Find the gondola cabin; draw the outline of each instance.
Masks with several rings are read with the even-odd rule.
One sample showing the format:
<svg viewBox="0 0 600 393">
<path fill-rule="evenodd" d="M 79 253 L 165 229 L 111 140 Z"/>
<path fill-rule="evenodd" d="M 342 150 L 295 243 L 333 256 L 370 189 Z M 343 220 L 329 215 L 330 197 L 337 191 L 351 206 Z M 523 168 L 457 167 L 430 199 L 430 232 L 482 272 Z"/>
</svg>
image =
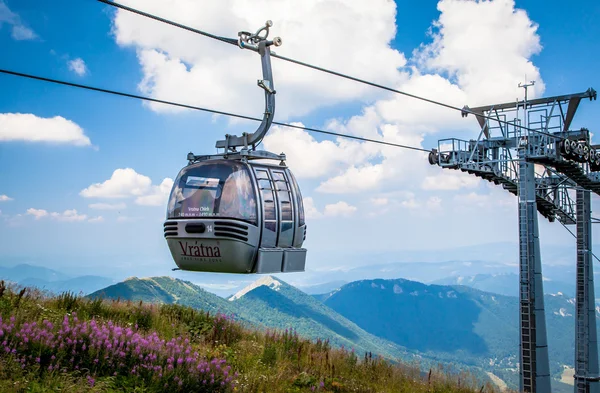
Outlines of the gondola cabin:
<svg viewBox="0 0 600 393">
<path fill-rule="evenodd" d="M 296 180 L 287 166 L 280 164 L 250 162 L 238 159 L 216 158 L 191 164 L 181 169 L 174 183 L 167 206 L 167 219 L 164 224 L 164 235 L 175 263 L 182 270 L 205 272 L 238 273 L 275 273 L 304 271 L 306 252 L 302 247 L 306 234 L 306 226 L 302 198 Z"/>
</svg>

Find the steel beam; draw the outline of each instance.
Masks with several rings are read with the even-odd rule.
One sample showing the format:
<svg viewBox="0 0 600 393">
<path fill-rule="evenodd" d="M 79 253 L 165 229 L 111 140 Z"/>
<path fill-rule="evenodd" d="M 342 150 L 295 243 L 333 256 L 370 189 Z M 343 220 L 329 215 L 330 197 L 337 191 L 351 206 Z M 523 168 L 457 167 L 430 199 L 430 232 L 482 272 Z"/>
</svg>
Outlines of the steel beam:
<svg viewBox="0 0 600 393">
<path fill-rule="evenodd" d="M 589 190 L 578 189 L 576 193 L 577 239 L 576 299 L 575 355 L 574 393 L 600 393 L 597 336 L 596 328 L 594 282 L 591 236 L 592 232 L 591 221 L 591 198 Z"/>
<path fill-rule="evenodd" d="M 535 187 L 535 177 L 534 164 L 526 160 L 527 146 L 519 148 L 519 180 L 518 187 L 519 209 L 519 229 L 520 287 L 520 391 L 528 393 L 551 393 L 551 388 L 544 304 L 540 249 Z"/>
</svg>

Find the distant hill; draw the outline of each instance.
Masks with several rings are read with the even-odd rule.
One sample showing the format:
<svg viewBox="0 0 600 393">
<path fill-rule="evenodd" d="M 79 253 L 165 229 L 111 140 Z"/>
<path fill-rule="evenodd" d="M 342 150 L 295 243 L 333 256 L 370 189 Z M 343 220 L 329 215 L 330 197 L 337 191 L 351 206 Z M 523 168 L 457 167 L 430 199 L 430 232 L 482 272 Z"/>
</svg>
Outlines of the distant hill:
<svg viewBox="0 0 600 393">
<path fill-rule="evenodd" d="M 417 282 L 401 279 L 390 280 L 363 280 L 348 284 L 324 297 L 324 303 L 368 332 L 396 343 L 411 350 L 417 350 L 431 356 L 435 356 L 446 361 L 460 361 L 490 370 L 515 387 L 519 340 L 518 331 L 518 297 L 505 296 L 481 291 L 464 286 L 427 285 Z M 552 373 L 556 376 L 562 372 L 562 364 L 573 365 L 574 325 L 574 299 L 561 295 L 546 295 L 545 300 L 547 326 Z"/>
<path fill-rule="evenodd" d="M 105 277 L 97 276 L 82 276 L 64 280 L 47 282 L 41 279 L 29 278 L 20 281 L 19 284 L 23 286 L 31 287 L 35 287 L 40 289 L 49 291 L 55 294 L 66 292 L 71 292 L 77 294 L 81 293 L 84 295 L 106 287 L 114 283 L 114 280 Z"/>
<path fill-rule="evenodd" d="M 311 296 L 277 278 L 267 276 L 258 280 L 229 298 L 230 302 L 237 306 L 238 313 L 243 318 L 273 328 L 284 329 L 293 327 L 301 336 L 313 339 L 328 337 L 333 345 L 340 347 L 353 348 L 358 352 L 370 351 L 392 358 L 413 359 L 414 355 L 397 345 L 368 333 Z"/>
<path fill-rule="evenodd" d="M 215 313 L 219 312 L 229 314 L 235 313 L 237 309 L 224 299 L 207 291 L 200 287 L 189 282 L 169 277 L 161 277 L 143 278 L 131 277 L 124 281 L 113 285 L 88 295 L 89 298 L 101 298 L 140 301 L 151 303 L 178 304 Z"/>
<path fill-rule="evenodd" d="M 0 278 L 9 281 L 19 283 L 26 279 L 31 279 L 42 280 L 45 282 L 51 282 L 65 280 L 72 278 L 62 273 L 48 268 L 27 264 L 21 264 L 11 267 L 0 267 Z"/>
<path fill-rule="evenodd" d="M 58 271 L 44 267 L 28 264 L 22 264 L 11 267 L 0 267 L 0 279 L 26 287 L 32 287 L 55 294 L 66 292 L 71 292 L 85 295 L 105 287 L 114 283 L 112 279 L 100 276 L 90 275 L 72 277 Z"/>
<path fill-rule="evenodd" d="M 442 285 L 462 285 L 488 292 L 495 293 L 507 296 L 518 296 L 518 288 L 519 278 L 518 274 L 512 273 L 505 273 L 503 274 L 478 274 L 470 276 L 456 276 L 448 277 L 432 281 L 431 284 Z M 545 279 L 543 283 L 544 293 L 549 294 L 555 294 L 560 292 L 566 296 L 571 297 L 575 297 L 575 282 L 571 282 L 561 281 L 549 279 Z"/>
</svg>

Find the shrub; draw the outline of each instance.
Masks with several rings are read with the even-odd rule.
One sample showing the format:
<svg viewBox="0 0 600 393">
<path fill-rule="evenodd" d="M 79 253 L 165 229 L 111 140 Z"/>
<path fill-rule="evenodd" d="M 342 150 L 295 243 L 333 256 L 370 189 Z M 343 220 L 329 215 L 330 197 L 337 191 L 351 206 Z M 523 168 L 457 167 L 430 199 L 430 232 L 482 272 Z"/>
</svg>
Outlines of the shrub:
<svg viewBox="0 0 600 393">
<path fill-rule="evenodd" d="M 40 375 L 53 372 L 64 372 L 76 370 L 87 370 L 87 378 L 90 385 L 94 384 L 96 377 L 113 376 L 139 379 L 146 387 L 165 392 L 184 391 L 227 391 L 235 385 L 230 374 L 231 368 L 224 359 L 215 358 L 211 360 L 202 357 L 190 347 L 188 339 L 179 338 L 168 341 L 160 338 L 156 332 L 143 334 L 132 328 L 119 326 L 110 321 L 101 324 L 94 319 L 90 321 L 79 321 L 74 312 L 71 318 L 66 314 L 60 326 L 54 326 L 48 319 L 38 325 L 35 321 L 17 324 L 14 315 L 7 321 L 0 320 L 0 340 L 2 340 L 2 356 L 8 356 L 20 364 L 22 369 L 28 368 L 38 370 Z"/>
</svg>

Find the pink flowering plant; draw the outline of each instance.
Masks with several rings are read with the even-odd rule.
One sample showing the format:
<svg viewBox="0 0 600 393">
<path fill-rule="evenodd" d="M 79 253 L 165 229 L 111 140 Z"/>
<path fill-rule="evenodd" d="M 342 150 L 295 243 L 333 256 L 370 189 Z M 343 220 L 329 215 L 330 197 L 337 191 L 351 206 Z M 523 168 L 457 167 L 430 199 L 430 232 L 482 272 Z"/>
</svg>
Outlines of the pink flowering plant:
<svg viewBox="0 0 600 393">
<path fill-rule="evenodd" d="M 110 321 L 102 322 L 92 319 L 88 321 L 80 321 L 74 311 L 71 316 L 65 315 L 63 321 L 56 326 L 47 319 L 38 324 L 34 321 L 30 322 L 17 323 L 14 315 L 4 321 L 0 315 L 0 340 L 2 344 L 0 357 L 7 357 L 16 362 L 24 369 L 37 370 L 40 374 L 49 373 L 65 373 L 77 370 L 85 375 L 89 384 L 93 386 L 97 377 L 125 377 L 129 380 L 133 376 L 147 388 L 158 391 L 169 392 L 216 392 L 224 392 L 232 390 L 235 385 L 234 376 L 225 359 L 214 358 L 210 360 L 203 357 L 191 346 L 189 339 L 180 337 L 169 340 L 162 339 L 156 332 L 143 333 L 134 328 L 121 326 Z"/>
</svg>

